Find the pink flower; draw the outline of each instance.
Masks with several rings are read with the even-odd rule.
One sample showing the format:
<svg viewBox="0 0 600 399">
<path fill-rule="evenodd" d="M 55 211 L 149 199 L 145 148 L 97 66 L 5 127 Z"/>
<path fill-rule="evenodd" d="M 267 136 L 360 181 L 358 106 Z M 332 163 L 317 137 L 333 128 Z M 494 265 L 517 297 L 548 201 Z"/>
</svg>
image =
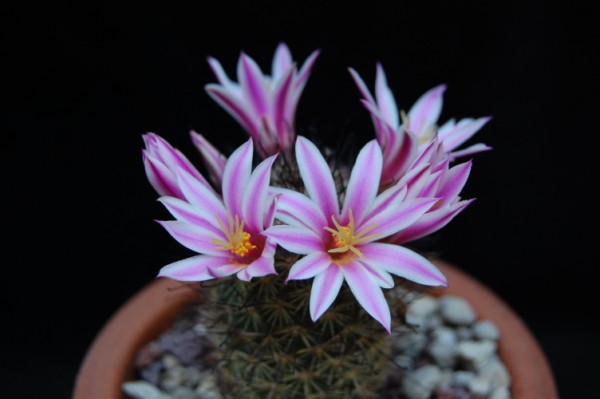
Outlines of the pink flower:
<svg viewBox="0 0 600 399">
<path fill-rule="evenodd" d="M 407 190 L 405 186 L 396 185 L 378 195 L 378 190 L 383 161 L 380 146 L 373 140 L 360 151 L 349 180 L 343 205 L 340 211 L 336 189 L 330 168 L 315 145 L 303 137 L 298 137 L 296 144 L 296 157 L 303 182 L 308 196 L 286 189 L 276 189 L 281 195 L 278 205 L 277 218 L 285 224 L 271 226 L 263 233 L 288 251 L 305 256 L 295 263 L 289 271 L 288 280 L 314 278 L 310 300 L 310 313 L 313 320 L 317 320 L 332 304 L 345 281 L 363 308 L 389 331 L 391 327 L 391 314 L 381 288 L 391 288 L 394 284 L 391 273 L 425 285 L 446 285 L 446 278 L 432 263 L 420 255 L 403 247 L 380 241 L 408 227 L 437 202 L 437 198 L 406 199 Z"/>
<path fill-rule="evenodd" d="M 443 101 L 443 94 L 446 89 L 446 85 L 440 85 L 428 91 L 417 100 L 407 114 L 399 114 L 393 94 L 388 86 L 385 73 L 381 65 L 377 63 L 377 69 L 375 87 L 375 97 L 372 96 L 363 80 L 353 68 L 349 70 L 363 97 L 361 101 L 371 114 L 375 127 L 377 139 L 382 148 L 384 156 L 384 165 L 382 185 L 388 184 L 396 180 L 406 172 L 417 154 L 425 150 L 437 133 L 442 147 L 451 160 L 491 149 L 484 144 L 479 143 L 462 150 L 455 150 L 461 145 L 468 140 L 492 118 L 484 117 L 475 119 L 469 118 L 462 119 L 457 123 L 452 118 L 439 128 L 436 124 L 441 112 Z"/>
<path fill-rule="evenodd" d="M 450 167 L 449 157 L 442 147 L 439 141 L 435 135 L 428 147 L 417 158 L 409 171 L 398 184 L 407 186 L 407 193 L 406 198 L 438 198 L 437 202 L 412 224 L 391 237 L 390 241 L 401 244 L 426 236 L 439 230 L 449 223 L 452 219 L 466 208 L 474 199 L 464 200 L 459 196 L 466 183 L 470 173 L 472 162 L 470 161 Z"/>
<path fill-rule="evenodd" d="M 167 196 L 179 198 L 185 197 L 180 189 L 176 173 L 178 169 L 186 172 L 197 180 L 208 189 L 212 190 L 211 186 L 202 175 L 184 155 L 165 140 L 156 134 L 152 133 L 148 133 L 142 136 L 145 146 L 142 152 L 143 161 L 147 178 L 154 189 L 162 196 Z"/>
<path fill-rule="evenodd" d="M 208 62 L 220 84 L 206 84 L 206 91 L 215 101 L 234 117 L 255 141 L 259 154 L 264 157 L 278 152 L 291 150 L 295 137 L 295 117 L 297 104 L 318 54 L 319 50 L 313 51 L 298 72 L 296 65 L 292 60 L 290 51 L 286 45 L 282 43 L 276 49 L 272 64 L 272 76 L 264 75 L 254 60 L 242 52 L 239 58 L 237 69 L 238 83 L 231 81 L 220 64 L 215 58 L 209 57 Z"/>
<path fill-rule="evenodd" d="M 165 196 L 159 199 L 177 220 L 163 221 L 159 222 L 179 243 L 200 254 L 166 265 L 160 271 L 158 275 L 184 281 L 202 281 L 236 274 L 239 279 L 247 281 L 252 278 L 276 273 L 273 258 L 276 246 L 273 240 L 263 235 L 263 231 L 272 225 L 274 218 L 277 198 L 268 194 L 271 168 L 276 156 L 272 156 L 264 160 L 252 171 L 253 144 L 251 138 L 231 155 L 224 168 L 222 184 L 223 198 L 184 168 L 176 166 L 174 171 L 182 197 Z"/>
</svg>

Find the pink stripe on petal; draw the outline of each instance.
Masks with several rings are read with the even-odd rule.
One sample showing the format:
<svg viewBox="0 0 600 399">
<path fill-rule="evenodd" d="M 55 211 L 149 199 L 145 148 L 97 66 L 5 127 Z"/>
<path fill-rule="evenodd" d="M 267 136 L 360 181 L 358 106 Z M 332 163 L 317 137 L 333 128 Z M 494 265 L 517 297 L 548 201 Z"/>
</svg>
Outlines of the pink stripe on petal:
<svg viewBox="0 0 600 399">
<path fill-rule="evenodd" d="M 284 225 L 275 225 L 264 231 L 263 235 L 271 238 L 279 245 L 291 252 L 298 254 L 305 255 L 314 252 L 319 252 L 324 251 L 324 244 L 320 237 L 313 232 L 305 228 L 296 227 Z"/>
<path fill-rule="evenodd" d="M 312 287 L 309 305 L 311 317 L 314 322 L 331 306 L 338 294 L 344 279 L 344 278 L 339 266 L 331 266 L 315 277 Z"/>
<path fill-rule="evenodd" d="M 274 257 L 260 257 L 246 267 L 246 272 L 252 277 L 261 277 L 266 275 L 277 274 L 274 265 Z"/>
<path fill-rule="evenodd" d="M 332 215 L 337 217 L 339 213 L 339 208 L 337 194 L 331 171 L 327 163 L 316 146 L 306 138 L 299 136 L 296 141 L 296 157 L 301 176 L 307 192 L 312 200 L 315 201 L 326 217 L 329 219 Z"/>
<path fill-rule="evenodd" d="M 378 108 L 379 108 L 385 122 L 395 129 L 399 127 L 399 120 L 397 106 L 392 93 L 388 86 L 386 76 L 382 66 L 378 62 L 377 69 L 375 87 Z"/>
<path fill-rule="evenodd" d="M 265 229 L 271 227 L 274 222 L 278 203 L 279 195 L 268 195 L 271 196 L 267 199 L 267 203 L 266 210 L 264 214 L 264 219 L 263 224 Z"/>
<path fill-rule="evenodd" d="M 376 284 L 377 284 L 382 288 L 392 288 L 394 285 L 393 277 L 386 271 L 374 262 L 369 262 L 369 259 L 358 259 L 357 261 L 369 274 Z"/>
<path fill-rule="evenodd" d="M 209 271 L 209 268 L 222 266 L 230 262 L 225 258 L 202 255 L 198 255 L 172 263 L 161 268 L 157 277 L 166 277 L 182 281 L 205 281 L 215 278 Z"/>
<path fill-rule="evenodd" d="M 396 184 L 377 196 L 367 215 L 364 220 L 368 223 L 369 220 L 377 214 L 385 211 L 388 207 L 393 206 L 397 206 L 404 198 L 406 196 L 407 190 L 406 186 L 402 184 Z M 361 227 L 365 222 L 358 226 Z"/>
<path fill-rule="evenodd" d="M 324 231 L 324 227 L 329 225 L 329 221 L 324 215 L 320 208 L 309 198 L 304 195 L 292 190 L 284 189 L 278 189 L 277 192 L 281 195 L 278 202 L 277 214 L 277 218 L 287 224 L 307 227 L 321 237 Z"/>
<path fill-rule="evenodd" d="M 216 221 L 216 216 L 191 205 L 189 203 L 174 197 L 162 197 L 158 199 L 177 220 L 192 224 L 213 232 L 217 235 L 223 234 Z"/>
<path fill-rule="evenodd" d="M 382 173 L 381 181 L 384 185 L 389 182 L 393 182 L 401 178 L 406 171 L 413 162 L 417 155 L 418 147 L 418 142 L 415 136 L 401 128 L 396 134 L 396 147 L 389 151 L 387 157 L 384 156 L 384 165 Z"/>
<path fill-rule="evenodd" d="M 376 103 L 367 86 L 364 81 L 360 76 L 357 71 L 352 68 L 348 68 L 349 73 L 350 73 L 353 80 L 357 86 L 364 100 L 365 100 L 369 103 L 374 104 Z"/>
<path fill-rule="evenodd" d="M 362 248 L 364 254 L 366 259 L 391 273 L 423 285 L 434 286 L 447 286 L 447 280 L 440 270 L 428 260 L 422 256 L 408 249 L 398 245 L 382 243 L 372 243 Z"/>
<path fill-rule="evenodd" d="M 390 241 L 400 244 L 406 243 L 426 236 L 439 230 L 449 223 L 452 219 L 466 208 L 473 200 L 473 199 L 458 202 L 450 206 L 443 207 L 426 213 L 414 223 L 408 227 L 392 237 Z"/>
<path fill-rule="evenodd" d="M 438 201 L 434 198 L 417 198 L 419 199 L 407 200 L 395 207 L 389 207 L 384 211 L 377 214 L 363 223 L 363 227 L 376 226 L 368 232 L 368 235 L 377 235 L 376 239 L 381 239 L 394 234 L 406 228 L 414 223 Z"/>
<path fill-rule="evenodd" d="M 233 260 L 229 258 L 224 258 L 227 262 L 221 265 L 217 265 L 208 269 L 208 271 L 213 278 L 221 278 L 229 276 L 237 273 L 241 270 L 245 269 L 245 266 L 241 266 L 237 263 L 233 263 Z"/>
<path fill-rule="evenodd" d="M 295 68 L 291 67 L 287 73 L 283 76 L 281 81 L 277 83 L 277 85 L 274 90 L 273 105 L 272 103 L 274 121 L 279 143 L 282 150 L 286 150 L 291 144 L 294 127 L 293 126 L 294 121 L 287 119 L 286 110 L 286 105 L 290 98 L 290 93 L 292 80 Z"/>
<path fill-rule="evenodd" d="M 143 158 L 144 166 L 147 178 L 151 185 L 160 196 L 171 196 L 180 198 L 184 197 L 177 184 L 174 173 L 170 170 L 161 162 L 157 159 L 151 156 L 144 150 L 142 156 Z"/>
<path fill-rule="evenodd" d="M 377 194 L 380 180 L 383 160 L 381 150 L 376 141 L 372 140 L 363 147 L 359 153 L 355 164 L 352 170 L 348 185 L 346 191 L 346 195 L 342 212 L 342 218 L 344 221 L 348 220 L 349 208 L 353 213 L 354 219 L 358 225 L 369 210 Z"/>
<path fill-rule="evenodd" d="M 467 182 L 471 169 L 472 161 L 467 161 L 467 162 L 457 165 L 449 169 L 445 175 L 442 187 L 438 191 L 437 196 L 442 198 L 446 201 L 448 201 L 458 197 L 461 191 Z"/>
<path fill-rule="evenodd" d="M 303 89 L 310 74 L 316 60 L 320 53 L 320 50 L 314 50 L 305 61 L 300 70 L 295 81 L 295 86 L 296 96 L 299 96 Z"/>
<path fill-rule="evenodd" d="M 259 118 L 267 114 L 267 104 L 266 91 L 264 79 L 262 72 L 254 60 L 250 57 L 243 53 L 240 55 L 240 61 L 238 65 L 238 78 L 243 91 L 253 108 L 255 113 L 255 117 Z"/>
<path fill-rule="evenodd" d="M 446 85 L 442 84 L 431 89 L 421 96 L 410 109 L 408 115 L 410 123 L 410 130 L 416 133 L 420 136 L 429 126 L 433 126 L 437 121 L 441 112 L 443 101 L 442 95 L 446 89 Z"/>
<path fill-rule="evenodd" d="M 493 148 L 482 143 L 478 143 L 468 147 L 459 151 L 454 151 L 450 153 L 451 159 L 453 160 L 455 159 L 473 155 L 478 153 L 492 150 Z"/>
<path fill-rule="evenodd" d="M 206 59 L 209 65 L 215 76 L 221 85 L 223 85 L 225 89 L 230 90 L 236 85 L 229 79 L 222 66 L 218 60 L 210 56 Z"/>
<path fill-rule="evenodd" d="M 272 166 L 277 156 L 273 155 L 260 163 L 255 169 L 250 176 L 243 194 L 242 213 L 246 225 L 250 231 L 259 232 L 264 230 L 265 213 L 267 209 L 267 198 Z"/>
<path fill-rule="evenodd" d="M 439 136 L 445 150 L 449 152 L 461 145 L 469 139 L 483 127 L 492 117 L 482 117 L 477 119 L 467 118 L 460 121 L 457 124 L 452 130 L 440 130 Z"/>
<path fill-rule="evenodd" d="M 253 141 L 250 139 L 240 146 L 232 153 L 227 162 L 224 170 L 222 186 L 223 198 L 226 207 L 230 212 L 232 217 L 238 216 L 244 218 L 243 209 L 243 196 L 250 178 L 252 169 L 253 147 Z"/>
<path fill-rule="evenodd" d="M 369 272 L 359 263 L 351 263 L 341 268 L 345 279 L 352 292 L 361 306 L 374 318 L 383 325 L 386 330 L 390 333 L 391 325 L 391 314 L 387 303 L 381 289 L 373 279 Z"/>
<path fill-rule="evenodd" d="M 236 119 L 236 120 L 251 136 L 257 140 L 259 140 L 259 128 L 250 110 L 247 109 L 247 106 L 242 103 L 240 99 L 236 98 L 229 92 L 217 85 L 213 84 L 209 84 L 205 86 L 206 93 L 232 116 Z"/>
<path fill-rule="evenodd" d="M 312 278 L 322 272 L 329 267 L 337 267 L 332 265 L 331 258 L 326 252 L 314 252 L 305 256 L 293 264 L 289 272 L 286 282 L 290 280 L 299 280 Z"/>
<path fill-rule="evenodd" d="M 220 250 L 216 249 L 216 244 L 212 242 L 213 238 L 221 239 L 224 237 L 217 237 L 211 232 L 198 226 L 179 221 L 158 221 L 159 224 L 164 227 L 171 236 L 181 244 L 191 250 L 203 254 L 214 256 L 221 257 L 229 253 L 228 251 Z"/>
<path fill-rule="evenodd" d="M 216 217 L 227 220 L 225 208 L 222 201 L 213 190 L 208 188 L 185 171 L 178 171 L 177 177 L 178 179 L 178 184 L 184 196 L 182 199 L 186 200 L 200 210 L 211 216 L 217 224 Z"/>
<path fill-rule="evenodd" d="M 194 131 L 191 131 L 190 134 L 193 144 L 200 153 L 207 168 L 212 178 L 214 184 L 220 187 L 227 158 L 210 143 L 206 138 Z"/>
</svg>

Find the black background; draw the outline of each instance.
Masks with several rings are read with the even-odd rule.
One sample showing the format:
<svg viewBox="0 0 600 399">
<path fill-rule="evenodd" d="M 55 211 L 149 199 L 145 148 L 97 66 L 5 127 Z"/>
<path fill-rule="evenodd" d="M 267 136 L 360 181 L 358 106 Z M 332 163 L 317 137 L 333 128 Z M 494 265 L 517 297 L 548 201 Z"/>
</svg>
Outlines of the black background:
<svg viewBox="0 0 600 399">
<path fill-rule="evenodd" d="M 597 279 L 596 215 L 598 182 L 596 149 L 599 66 L 598 42 L 591 8 L 573 4 L 566 9 L 543 1 L 511 3 L 448 2 L 419 4 L 415 2 L 362 2 L 355 7 L 346 2 L 258 3 L 254 2 L 175 8 L 166 4 L 110 7 L 106 5 L 84 6 L 65 2 L 42 9 L 33 6 L 4 10 L 2 29 L 3 98 L 2 191 L 4 210 L 2 249 L 4 313 L 8 314 L 1 365 L 3 397 L 69 397 L 80 362 L 98 330 L 125 300 L 154 278 L 160 266 L 188 255 L 153 219 L 167 218 L 143 172 L 141 134 L 150 131 L 160 134 L 200 166 L 187 132 L 195 128 L 227 153 L 247 139 L 240 127 L 204 93 L 204 85 L 215 81 L 205 60 L 210 54 L 220 60 L 231 77 L 240 50 L 246 51 L 268 73 L 274 48 L 281 41 L 288 43 L 296 60 L 302 61 L 316 48 L 322 49 L 299 105 L 297 132 L 309 135 L 317 132 L 324 142 L 334 143 L 345 137 L 358 147 L 373 137 L 372 124 L 346 69 L 351 65 L 373 86 L 376 62 L 381 60 L 400 108 L 408 108 L 424 91 L 440 83 L 448 84 L 441 118 L 494 116 L 473 140 L 491 145 L 495 150 L 476 156 L 471 177 L 463 194 L 478 199 L 441 232 L 438 248 L 442 256 L 472 274 L 500 295 L 524 320 L 540 342 L 552 366 L 562 398 L 589 398 L 595 376 L 593 362 L 599 355 L 596 329 L 592 327 Z"/>
</svg>

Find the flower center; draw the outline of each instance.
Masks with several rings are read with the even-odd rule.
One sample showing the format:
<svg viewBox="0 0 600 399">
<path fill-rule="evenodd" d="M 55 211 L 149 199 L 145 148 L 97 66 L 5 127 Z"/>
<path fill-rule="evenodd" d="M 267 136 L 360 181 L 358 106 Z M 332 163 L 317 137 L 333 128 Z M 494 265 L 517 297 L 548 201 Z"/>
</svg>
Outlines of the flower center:
<svg viewBox="0 0 600 399">
<path fill-rule="evenodd" d="M 226 227 L 221 219 L 217 216 L 217 220 L 221 229 L 226 237 L 226 241 L 218 239 L 212 239 L 211 242 L 216 245 L 216 249 L 223 250 L 227 250 L 240 257 L 244 257 L 248 255 L 250 251 L 256 248 L 256 245 L 253 245 L 251 241 L 251 236 L 248 232 L 244 231 L 244 220 L 241 219 L 236 215 L 234 220 L 229 212 L 227 212 L 228 226 Z"/>
<path fill-rule="evenodd" d="M 339 263 L 345 263 L 348 261 L 347 256 L 335 257 L 336 254 L 345 255 L 350 255 L 352 254 L 364 258 L 364 254 L 355 246 L 357 245 L 371 240 L 378 235 L 376 234 L 366 236 L 364 235 L 377 226 L 375 225 L 370 226 L 357 233 L 355 230 L 355 224 L 352 209 L 349 209 L 349 223 L 345 226 L 341 226 L 333 214 L 331 217 L 332 221 L 336 229 L 328 227 L 323 228 L 332 234 L 332 238 L 333 248 L 328 249 L 328 253 L 334 255 L 333 259 Z"/>
</svg>

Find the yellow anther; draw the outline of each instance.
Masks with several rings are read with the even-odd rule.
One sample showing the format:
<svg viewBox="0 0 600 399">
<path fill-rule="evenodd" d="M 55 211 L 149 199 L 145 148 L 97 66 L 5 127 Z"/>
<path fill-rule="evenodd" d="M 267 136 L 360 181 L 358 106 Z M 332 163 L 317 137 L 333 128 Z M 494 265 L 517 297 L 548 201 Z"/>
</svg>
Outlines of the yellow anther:
<svg viewBox="0 0 600 399">
<path fill-rule="evenodd" d="M 336 229 L 328 227 L 324 227 L 324 229 L 331 233 L 333 237 L 333 242 L 334 248 L 329 249 L 328 252 L 334 254 L 342 254 L 350 251 L 361 258 L 365 257 L 362 253 L 356 246 L 357 245 L 371 240 L 377 236 L 377 234 L 366 236 L 364 235 L 377 226 L 374 225 L 364 228 L 358 235 L 355 231 L 355 224 L 352 210 L 349 208 L 349 222 L 347 226 L 341 226 L 333 214 L 331 218 Z"/>
<path fill-rule="evenodd" d="M 246 256 L 251 251 L 257 247 L 251 243 L 251 235 L 244 231 L 244 219 L 240 220 L 236 214 L 235 221 L 227 211 L 228 225 L 227 228 L 218 216 L 217 220 L 221 229 L 225 235 L 227 240 L 226 241 L 218 239 L 212 239 L 211 242 L 216 245 L 216 249 L 223 250 L 227 250 L 236 255 L 242 257 Z"/>
</svg>

